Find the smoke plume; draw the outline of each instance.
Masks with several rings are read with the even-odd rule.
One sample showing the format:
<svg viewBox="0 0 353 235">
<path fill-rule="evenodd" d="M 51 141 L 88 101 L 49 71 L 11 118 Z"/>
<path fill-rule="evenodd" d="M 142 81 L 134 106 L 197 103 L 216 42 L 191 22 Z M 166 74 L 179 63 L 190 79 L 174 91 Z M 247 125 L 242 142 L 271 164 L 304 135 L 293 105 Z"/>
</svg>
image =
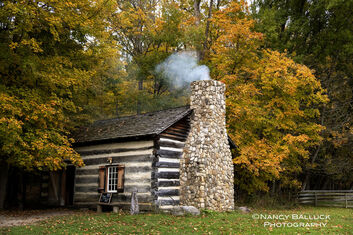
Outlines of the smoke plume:
<svg viewBox="0 0 353 235">
<path fill-rule="evenodd" d="M 171 81 L 176 87 L 181 87 L 193 81 L 200 80 L 210 80 L 209 69 L 206 65 L 198 65 L 197 62 L 196 52 L 178 52 L 180 53 L 175 53 L 168 57 L 165 61 L 160 64 L 156 66 L 156 72 L 161 73 Z"/>
</svg>

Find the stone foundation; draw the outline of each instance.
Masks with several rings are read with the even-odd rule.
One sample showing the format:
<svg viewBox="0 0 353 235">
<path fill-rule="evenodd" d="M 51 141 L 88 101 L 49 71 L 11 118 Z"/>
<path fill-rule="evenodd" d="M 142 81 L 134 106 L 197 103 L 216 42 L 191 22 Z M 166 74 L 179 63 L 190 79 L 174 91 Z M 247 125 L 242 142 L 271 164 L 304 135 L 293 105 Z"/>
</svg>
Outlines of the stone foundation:
<svg viewBox="0 0 353 235">
<path fill-rule="evenodd" d="M 191 90 L 192 92 L 190 100 L 193 111 L 191 122 L 191 129 L 186 142 L 182 158 L 180 164 L 180 205 L 194 206 L 200 209 L 208 209 L 218 211 L 234 210 L 234 186 L 233 188 L 234 177 L 232 160 L 225 123 L 225 85 L 220 82 L 212 80 L 204 80 L 191 83 Z"/>
</svg>

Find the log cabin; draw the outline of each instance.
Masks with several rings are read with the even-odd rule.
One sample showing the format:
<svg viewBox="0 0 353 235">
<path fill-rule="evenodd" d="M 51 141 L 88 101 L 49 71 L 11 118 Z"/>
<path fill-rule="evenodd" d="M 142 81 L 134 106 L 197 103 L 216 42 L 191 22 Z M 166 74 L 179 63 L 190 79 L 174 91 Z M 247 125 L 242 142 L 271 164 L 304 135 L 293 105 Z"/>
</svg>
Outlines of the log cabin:
<svg viewBox="0 0 353 235">
<path fill-rule="evenodd" d="M 206 208 L 222 211 L 234 208 L 233 192 L 233 168 L 230 147 L 235 148 L 234 144 L 228 136 L 225 127 L 225 119 L 224 84 L 213 80 L 193 82 L 192 86 L 191 105 L 138 115 L 96 121 L 92 125 L 83 128 L 75 134 L 75 149 L 81 156 L 86 166 L 76 169 L 74 187 L 73 204 L 80 207 L 100 207 L 99 203 L 101 193 L 109 193 L 113 195 L 108 204 L 123 209 L 130 209 L 131 192 L 136 191 L 140 210 L 167 210 L 179 205 L 193 205 L 199 208 Z"/>
<path fill-rule="evenodd" d="M 164 205 L 179 203 L 179 160 L 190 126 L 189 122 L 191 111 L 190 107 L 181 107 L 172 109 L 106 120 L 97 121 L 74 137 L 76 141 L 75 149 L 81 156 L 86 166 L 76 169 L 74 204 L 78 206 L 96 206 L 101 192 L 110 192 L 114 194 L 111 203 L 125 209 L 130 208 L 131 194 L 136 189 L 140 208 L 144 210 L 153 210 L 155 202 Z"/>
</svg>

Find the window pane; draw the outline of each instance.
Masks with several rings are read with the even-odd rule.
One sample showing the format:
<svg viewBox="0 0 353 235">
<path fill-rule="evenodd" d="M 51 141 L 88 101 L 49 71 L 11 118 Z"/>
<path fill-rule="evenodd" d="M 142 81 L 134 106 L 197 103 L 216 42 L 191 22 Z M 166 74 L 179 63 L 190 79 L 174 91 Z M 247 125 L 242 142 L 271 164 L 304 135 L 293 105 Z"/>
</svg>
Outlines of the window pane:
<svg viewBox="0 0 353 235">
<path fill-rule="evenodd" d="M 108 167 L 108 191 L 111 192 L 117 192 L 118 174 L 117 176 L 118 171 L 116 166 Z"/>
</svg>

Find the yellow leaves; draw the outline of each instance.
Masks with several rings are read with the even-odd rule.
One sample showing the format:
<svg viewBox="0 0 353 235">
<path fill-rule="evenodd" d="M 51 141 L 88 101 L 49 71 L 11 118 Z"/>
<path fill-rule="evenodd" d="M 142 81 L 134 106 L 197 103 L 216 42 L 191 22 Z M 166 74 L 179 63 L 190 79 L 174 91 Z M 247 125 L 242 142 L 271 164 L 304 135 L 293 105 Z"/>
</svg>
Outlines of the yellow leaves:
<svg viewBox="0 0 353 235">
<path fill-rule="evenodd" d="M 10 49 L 14 50 L 15 49 L 18 47 L 18 43 L 16 42 L 11 42 L 9 45 Z"/>
<path fill-rule="evenodd" d="M 283 140 L 287 142 L 291 145 L 297 143 L 305 143 L 309 141 L 310 140 L 309 136 L 308 136 L 304 134 L 297 136 L 295 136 L 288 134 L 287 135 L 283 137 Z"/>
<path fill-rule="evenodd" d="M 19 42 L 12 42 L 9 44 L 9 48 L 12 50 L 14 50 L 20 47 L 23 47 L 31 49 L 34 53 L 38 53 L 43 52 L 43 51 L 40 46 L 40 43 L 37 42 L 36 39 L 32 38 L 28 39 L 24 39 Z"/>
<path fill-rule="evenodd" d="M 3 104 L 0 109 L 0 141 L 2 145 L 1 152 L 10 157 L 7 159 L 10 164 L 22 167 L 28 170 L 32 170 L 35 168 L 54 170 L 60 169 L 66 165 L 65 160 L 70 159 L 79 165 L 83 164 L 79 156 L 71 147 L 70 140 L 66 137 L 66 133 L 63 125 L 65 122 L 62 110 L 58 105 L 59 101 L 55 98 L 42 101 L 40 96 L 36 93 L 28 90 L 22 93 L 22 90 L 15 90 L 8 94 L 4 92 L 0 92 L 0 100 Z"/>
<path fill-rule="evenodd" d="M 264 35 L 252 31 L 254 22 L 248 18 L 241 3 L 233 2 L 226 7 L 216 13 L 212 22 L 218 31 L 219 36 L 212 48 L 211 61 L 212 77 L 224 82 L 227 87 L 226 95 L 228 132 L 232 135 L 233 139 L 238 147 L 238 156 L 233 160 L 242 177 L 251 187 L 244 190 L 252 190 L 256 188 L 266 190 L 266 181 L 281 178 L 296 185 L 297 183 L 290 178 L 293 172 L 299 173 L 302 168 L 300 164 L 304 164 L 309 157 L 308 149 L 316 145 L 320 140 L 320 133 L 323 128 L 317 124 L 319 111 L 317 106 L 328 101 L 324 95 L 320 83 L 306 66 L 297 64 L 286 55 L 275 51 L 259 49 Z"/>
</svg>

